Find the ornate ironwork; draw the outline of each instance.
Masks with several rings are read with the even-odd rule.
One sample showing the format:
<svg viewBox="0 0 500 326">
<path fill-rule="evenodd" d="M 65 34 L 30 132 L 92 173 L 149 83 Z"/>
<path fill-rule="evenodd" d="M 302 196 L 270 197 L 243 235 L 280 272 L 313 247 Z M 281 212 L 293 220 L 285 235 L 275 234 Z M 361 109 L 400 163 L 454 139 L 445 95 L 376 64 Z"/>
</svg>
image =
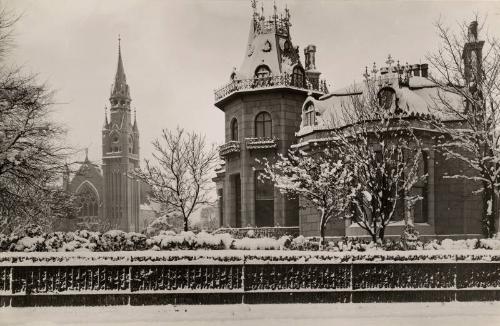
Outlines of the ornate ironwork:
<svg viewBox="0 0 500 326">
<path fill-rule="evenodd" d="M 326 82 L 322 80 L 316 85 L 307 81 L 305 86 L 302 81 L 295 81 L 290 73 L 283 73 L 283 74 L 260 78 L 233 80 L 215 91 L 215 100 L 217 101 L 236 92 L 248 90 L 278 87 L 289 87 L 294 88 L 314 91 L 325 94 L 328 93 Z"/>
<path fill-rule="evenodd" d="M 264 149 L 273 149 L 277 148 L 277 139 L 275 138 L 259 137 L 257 138 L 246 138 L 245 140 L 246 144 L 246 148 L 249 150 Z"/>
<path fill-rule="evenodd" d="M 222 157 L 235 153 L 239 153 L 241 149 L 240 142 L 238 141 L 230 141 L 224 144 L 219 147 L 219 155 Z"/>
</svg>

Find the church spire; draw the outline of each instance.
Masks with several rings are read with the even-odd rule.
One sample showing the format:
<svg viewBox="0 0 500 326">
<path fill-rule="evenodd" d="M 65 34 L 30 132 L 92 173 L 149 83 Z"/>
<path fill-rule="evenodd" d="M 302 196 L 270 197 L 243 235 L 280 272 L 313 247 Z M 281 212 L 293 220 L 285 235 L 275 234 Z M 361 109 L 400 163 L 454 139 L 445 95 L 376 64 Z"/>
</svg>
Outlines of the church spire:
<svg viewBox="0 0 500 326">
<path fill-rule="evenodd" d="M 127 84 L 126 79 L 121 52 L 121 38 L 119 35 L 118 40 L 118 59 L 117 68 L 115 76 L 115 80 L 112 89 L 110 99 L 113 107 L 119 104 L 124 105 L 128 105 L 130 101 L 130 97 L 129 88 Z M 116 100 L 122 100 L 120 101 L 114 101 Z"/>
<path fill-rule="evenodd" d="M 118 40 L 118 60 L 117 69 L 115 77 L 115 84 L 126 84 L 126 76 L 124 71 L 122 58 L 121 53 L 121 38 L 119 35 Z"/>
</svg>

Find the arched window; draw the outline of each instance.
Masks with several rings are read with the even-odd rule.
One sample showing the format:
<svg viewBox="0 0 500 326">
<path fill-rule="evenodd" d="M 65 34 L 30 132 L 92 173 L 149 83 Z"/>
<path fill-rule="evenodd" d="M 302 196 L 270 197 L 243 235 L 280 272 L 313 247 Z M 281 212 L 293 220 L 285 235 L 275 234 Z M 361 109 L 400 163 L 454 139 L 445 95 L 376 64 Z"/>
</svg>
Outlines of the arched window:
<svg viewBox="0 0 500 326">
<path fill-rule="evenodd" d="M 261 137 L 269 138 L 272 137 L 272 122 L 271 115 L 267 112 L 261 112 L 256 116 L 255 123 L 255 136 L 260 138 Z"/>
<path fill-rule="evenodd" d="M 132 136 L 129 136 L 128 141 L 128 149 L 129 153 L 133 153 L 133 147 L 134 141 Z"/>
<path fill-rule="evenodd" d="M 231 122 L 231 127 L 230 125 L 231 133 L 231 140 L 233 141 L 237 141 L 238 139 L 238 122 L 236 118 L 233 118 Z"/>
<path fill-rule="evenodd" d="M 396 102 L 396 95 L 395 90 L 389 87 L 385 87 L 380 90 L 378 94 L 379 106 L 384 109 L 389 110 L 395 108 Z"/>
<path fill-rule="evenodd" d="M 261 66 L 258 66 L 255 72 L 255 77 L 258 78 L 262 78 L 269 77 L 269 76 L 271 72 L 268 66 L 264 65 L 259 65 Z"/>
<path fill-rule="evenodd" d="M 301 67 L 297 66 L 295 67 L 294 68 L 292 74 L 292 85 L 296 87 L 304 87 L 304 73 Z"/>
<path fill-rule="evenodd" d="M 316 125 L 316 113 L 315 108 L 313 103 L 308 103 L 304 111 L 304 126 L 311 126 Z"/>
<path fill-rule="evenodd" d="M 80 217 L 99 216 L 98 207 L 98 197 L 94 189 L 86 182 L 78 189 L 78 195 L 80 199 L 81 207 L 79 214 Z"/>
</svg>

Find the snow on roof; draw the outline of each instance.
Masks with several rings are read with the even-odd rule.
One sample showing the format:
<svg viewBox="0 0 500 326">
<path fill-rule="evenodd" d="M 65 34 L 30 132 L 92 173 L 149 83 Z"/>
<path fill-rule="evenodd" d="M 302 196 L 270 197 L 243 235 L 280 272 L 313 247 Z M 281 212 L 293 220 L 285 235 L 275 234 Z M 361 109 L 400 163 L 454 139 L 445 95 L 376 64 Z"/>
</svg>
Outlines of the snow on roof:
<svg viewBox="0 0 500 326">
<path fill-rule="evenodd" d="M 414 76 L 409 79 L 408 85 L 402 85 L 396 80 L 389 81 L 379 88 L 388 87 L 394 89 L 398 102 L 398 106 L 409 114 L 431 114 L 446 120 L 455 120 L 456 117 L 444 114 L 441 109 L 443 105 L 440 99 L 444 99 L 449 103 L 453 103 L 454 107 L 461 108 L 464 104 L 462 98 L 457 94 L 445 91 L 435 85 L 433 82 L 426 78 L 418 76 Z M 302 110 L 304 112 L 308 105 L 312 103 L 316 112 L 316 119 L 317 125 L 312 127 L 304 125 L 304 118 L 297 136 L 303 135 L 315 130 L 341 127 L 347 124 L 345 120 L 343 112 L 351 107 L 353 97 L 360 96 L 366 93 L 368 87 L 365 81 L 361 83 L 354 83 L 346 87 L 332 91 L 332 92 L 317 99 L 311 96 L 307 98 L 303 105 Z"/>
</svg>

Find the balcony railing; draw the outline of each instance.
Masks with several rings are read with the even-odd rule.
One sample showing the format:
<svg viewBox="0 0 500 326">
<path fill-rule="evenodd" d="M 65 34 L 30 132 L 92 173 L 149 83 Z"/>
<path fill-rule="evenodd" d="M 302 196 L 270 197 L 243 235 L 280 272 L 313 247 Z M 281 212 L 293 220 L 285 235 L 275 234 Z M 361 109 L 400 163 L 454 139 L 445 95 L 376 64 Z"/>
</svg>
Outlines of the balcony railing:
<svg viewBox="0 0 500 326">
<path fill-rule="evenodd" d="M 277 148 L 277 141 L 279 141 L 275 138 L 259 137 L 255 138 L 246 138 L 245 141 L 247 150 L 268 149 L 273 149 Z"/>
<path fill-rule="evenodd" d="M 313 84 L 308 81 L 305 83 L 301 80 L 295 80 L 289 73 L 282 73 L 284 74 L 260 78 L 233 80 L 215 91 L 215 101 L 219 101 L 223 98 L 228 96 L 233 93 L 244 90 L 261 89 L 277 87 L 291 87 L 299 89 L 309 90 L 327 94 L 328 92 L 325 80 L 320 80 L 317 85 Z"/>
<path fill-rule="evenodd" d="M 240 142 L 238 141 L 230 141 L 224 144 L 219 147 L 219 153 L 220 157 L 224 157 L 231 154 L 235 153 L 239 153 L 241 149 Z"/>
</svg>

